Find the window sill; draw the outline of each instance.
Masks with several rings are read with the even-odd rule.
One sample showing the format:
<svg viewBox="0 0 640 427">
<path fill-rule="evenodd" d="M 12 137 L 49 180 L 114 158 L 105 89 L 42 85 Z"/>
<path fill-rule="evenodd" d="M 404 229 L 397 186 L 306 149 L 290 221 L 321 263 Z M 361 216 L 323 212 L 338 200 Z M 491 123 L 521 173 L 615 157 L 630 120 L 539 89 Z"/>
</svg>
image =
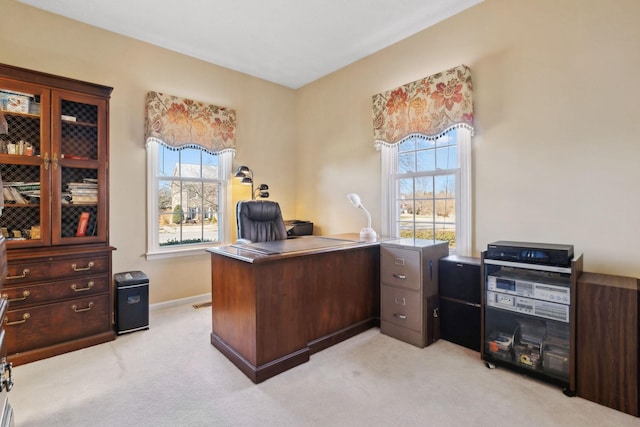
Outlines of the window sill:
<svg viewBox="0 0 640 427">
<path fill-rule="evenodd" d="M 212 242 L 212 243 L 206 245 L 202 245 L 186 247 L 176 247 L 169 249 L 165 249 L 147 252 L 146 255 L 146 259 L 149 260 L 163 259 L 183 257 L 188 256 L 192 256 L 205 255 L 208 248 L 222 245 L 223 243 L 216 243 Z"/>
</svg>

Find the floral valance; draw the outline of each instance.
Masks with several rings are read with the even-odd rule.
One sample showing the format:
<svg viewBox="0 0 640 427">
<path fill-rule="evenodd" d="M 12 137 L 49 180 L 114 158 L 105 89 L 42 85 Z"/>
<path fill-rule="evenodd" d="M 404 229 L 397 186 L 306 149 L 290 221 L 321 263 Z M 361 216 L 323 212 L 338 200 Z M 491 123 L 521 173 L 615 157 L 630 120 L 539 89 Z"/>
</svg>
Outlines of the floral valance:
<svg viewBox="0 0 640 427">
<path fill-rule="evenodd" d="M 171 148 L 178 149 L 188 147 L 196 147 L 201 148 L 211 153 L 216 153 L 227 150 L 235 150 L 236 114 L 234 110 L 157 92 L 149 92 L 147 95 L 145 125 L 145 144 L 151 140 L 156 140 Z"/>
<path fill-rule="evenodd" d="M 459 66 L 433 75 L 374 96 L 373 102 L 374 139 L 377 144 L 396 144 L 411 134 L 419 134 L 434 138 L 439 136 L 454 126 L 466 126 L 473 130 L 473 112 L 471 71 L 466 65 Z"/>
</svg>

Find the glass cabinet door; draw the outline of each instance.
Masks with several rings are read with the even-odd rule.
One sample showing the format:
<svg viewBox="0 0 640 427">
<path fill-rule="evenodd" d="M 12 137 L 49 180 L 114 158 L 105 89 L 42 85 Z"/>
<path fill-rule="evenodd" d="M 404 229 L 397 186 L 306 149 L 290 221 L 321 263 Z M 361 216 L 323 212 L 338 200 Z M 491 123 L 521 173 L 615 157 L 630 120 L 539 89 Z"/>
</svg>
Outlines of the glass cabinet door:
<svg viewBox="0 0 640 427">
<path fill-rule="evenodd" d="M 107 242 L 107 165 L 107 105 L 105 99 L 69 92 L 53 90 L 52 95 L 52 240 L 53 245 L 98 242 Z"/>
<path fill-rule="evenodd" d="M 42 88 L 0 79 L 0 176 L 2 180 L 2 193 L 4 201 L 4 208 L 0 217 L 0 232 L 7 240 L 7 248 L 45 246 L 50 244 L 50 187 L 49 182 L 50 162 L 50 150 L 49 91 Z"/>
</svg>

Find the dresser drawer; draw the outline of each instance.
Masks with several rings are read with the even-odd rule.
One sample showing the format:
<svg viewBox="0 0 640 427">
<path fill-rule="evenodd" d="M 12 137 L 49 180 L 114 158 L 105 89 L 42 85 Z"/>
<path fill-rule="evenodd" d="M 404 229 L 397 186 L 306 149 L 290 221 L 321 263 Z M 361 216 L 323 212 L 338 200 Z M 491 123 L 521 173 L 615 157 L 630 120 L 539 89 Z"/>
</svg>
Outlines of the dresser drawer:
<svg viewBox="0 0 640 427">
<path fill-rule="evenodd" d="M 102 294 L 63 302 L 16 310 L 9 310 L 2 322 L 6 332 L 7 352 L 10 355 L 108 331 L 111 329 L 109 294 Z"/>
<path fill-rule="evenodd" d="M 72 278 L 54 282 L 47 282 L 35 285 L 27 286 L 19 286 L 5 287 L 2 292 L 2 299 L 7 300 L 11 305 L 12 309 L 28 306 L 40 303 L 54 302 L 57 300 L 76 298 L 94 294 L 108 292 L 110 288 L 110 277 L 106 275 L 100 276 L 91 276 Z"/>
<path fill-rule="evenodd" d="M 50 264 L 47 262 L 34 263 L 18 262 L 10 262 L 8 265 L 8 271 L 4 286 L 7 286 L 15 284 L 28 283 L 38 281 L 47 280 L 51 278 L 50 269 Z"/>
<path fill-rule="evenodd" d="M 51 262 L 51 278 L 89 275 L 103 273 L 108 273 L 110 268 L 108 256 L 93 256 L 89 257 L 80 257 L 61 260 L 56 260 Z"/>
<path fill-rule="evenodd" d="M 417 290 L 421 290 L 421 280 L 420 253 L 415 251 L 381 246 L 381 278 L 383 283 L 394 285 Z"/>
<path fill-rule="evenodd" d="M 419 292 L 388 286 L 381 286 L 381 316 L 382 320 L 418 331 L 422 331 L 422 311 L 423 303 Z"/>
</svg>

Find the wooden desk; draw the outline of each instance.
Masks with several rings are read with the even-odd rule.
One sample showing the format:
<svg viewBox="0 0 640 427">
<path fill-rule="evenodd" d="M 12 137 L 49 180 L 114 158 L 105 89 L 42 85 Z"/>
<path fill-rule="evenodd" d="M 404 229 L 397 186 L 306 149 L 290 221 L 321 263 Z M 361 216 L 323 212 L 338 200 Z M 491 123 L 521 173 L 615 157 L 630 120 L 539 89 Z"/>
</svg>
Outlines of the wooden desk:
<svg viewBox="0 0 640 427">
<path fill-rule="evenodd" d="M 224 246 L 207 249 L 211 254 L 212 292 L 212 322 L 211 343 L 217 348 L 254 382 L 259 383 L 286 370 L 308 361 L 311 354 L 379 325 L 379 268 L 380 250 L 378 242 L 358 243 L 358 234 L 334 236 L 339 239 L 349 239 L 353 242 L 337 242 L 335 246 L 268 254 L 261 253 L 235 246 Z"/>
</svg>

